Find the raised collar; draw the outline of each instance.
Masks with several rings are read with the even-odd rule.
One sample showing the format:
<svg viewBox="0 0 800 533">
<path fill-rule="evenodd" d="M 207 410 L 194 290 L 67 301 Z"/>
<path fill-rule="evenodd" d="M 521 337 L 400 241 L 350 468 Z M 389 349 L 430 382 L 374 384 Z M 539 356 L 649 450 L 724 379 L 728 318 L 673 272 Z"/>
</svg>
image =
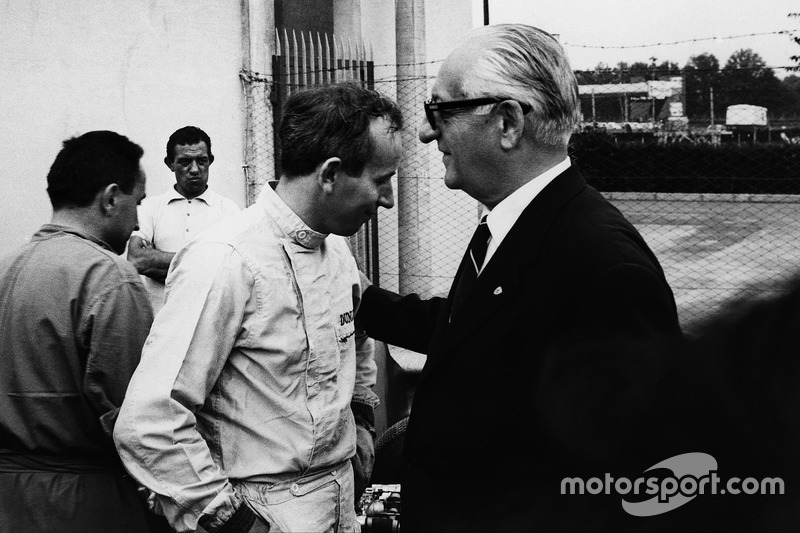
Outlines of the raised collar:
<svg viewBox="0 0 800 533">
<path fill-rule="evenodd" d="M 297 214 L 289 208 L 287 204 L 281 199 L 274 189 L 278 181 L 271 181 L 262 190 L 258 198 L 257 202 L 274 221 L 284 235 L 305 248 L 311 249 L 318 248 L 329 234 L 319 233 L 307 226 Z"/>
</svg>

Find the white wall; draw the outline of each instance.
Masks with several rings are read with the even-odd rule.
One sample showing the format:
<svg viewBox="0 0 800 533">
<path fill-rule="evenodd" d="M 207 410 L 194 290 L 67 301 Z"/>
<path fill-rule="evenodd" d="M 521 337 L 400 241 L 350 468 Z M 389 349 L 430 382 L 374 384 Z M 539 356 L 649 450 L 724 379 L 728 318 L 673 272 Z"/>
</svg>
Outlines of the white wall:
<svg viewBox="0 0 800 533">
<path fill-rule="evenodd" d="M 142 164 L 148 176 L 147 194 L 161 193 L 175 181 L 163 161 L 167 137 L 178 128 L 192 123 L 210 134 L 216 160 L 211 168 L 210 185 L 244 207 L 245 187 L 241 166 L 243 159 L 244 103 L 238 74 L 242 64 L 240 2 L 232 0 L 76 0 L 61 3 L 48 0 L 0 0 L 0 145 L 5 155 L 0 177 L 0 255 L 25 241 L 43 223 L 49 221 L 51 211 L 46 192 L 46 174 L 64 139 L 95 129 L 110 129 L 126 135 L 146 149 Z"/>
</svg>

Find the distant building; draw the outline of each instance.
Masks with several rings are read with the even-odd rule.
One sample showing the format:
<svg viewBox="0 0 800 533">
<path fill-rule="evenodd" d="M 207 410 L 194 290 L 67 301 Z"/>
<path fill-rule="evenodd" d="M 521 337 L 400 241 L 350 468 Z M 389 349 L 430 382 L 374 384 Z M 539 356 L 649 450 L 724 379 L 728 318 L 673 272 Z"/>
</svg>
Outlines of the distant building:
<svg viewBox="0 0 800 533">
<path fill-rule="evenodd" d="M 652 80 L 630 83 L 606 84 L 588 84 L 579 86 L 582 111 L 585 123 L 605 122 L 626 123 L 653 123 L 673 117 L 682 117 L 683 113 L 683 101 L 683 77 L 673 77 L 668 80 Z"/>
</svg>

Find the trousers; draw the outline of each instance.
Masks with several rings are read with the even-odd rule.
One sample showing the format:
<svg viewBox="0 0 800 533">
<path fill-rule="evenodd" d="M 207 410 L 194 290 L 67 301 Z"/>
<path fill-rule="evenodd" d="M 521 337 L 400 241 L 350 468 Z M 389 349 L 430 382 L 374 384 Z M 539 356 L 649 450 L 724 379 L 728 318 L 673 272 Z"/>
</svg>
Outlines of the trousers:
<svg viewBox="0 0 800 533">
<path fill-rule="evenodd" d="M 347 461 L 333 469 L 278 483 L 267 483 L 244 481 L 233 482 L 235 489 L 258 515 L 270 525 L 270 533 L 308 532 L 323 533 L 353 533 L 360 530 L 355 520 L 354 497 L 354 480 L 351 462 Z"/>
</svg>

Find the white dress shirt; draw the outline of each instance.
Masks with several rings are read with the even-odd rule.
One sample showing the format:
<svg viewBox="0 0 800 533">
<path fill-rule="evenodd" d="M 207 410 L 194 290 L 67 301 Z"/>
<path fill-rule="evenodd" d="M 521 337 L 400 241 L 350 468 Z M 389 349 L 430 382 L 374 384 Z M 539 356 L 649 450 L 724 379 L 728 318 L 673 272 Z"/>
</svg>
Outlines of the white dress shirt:
<svg viewBox="0 0 800 533">
<path fill-rule="evenodd" d="M 522 213 L 539 193 L 552 181 L 572 165 L 568 157 L 561 162 L 533 179 L 515 191 L 499 203 L 488 214 L 487 221 L 491 234 L 486 255 L 481 270 L 486 266 L 502 242 Z"/>
</svg>

